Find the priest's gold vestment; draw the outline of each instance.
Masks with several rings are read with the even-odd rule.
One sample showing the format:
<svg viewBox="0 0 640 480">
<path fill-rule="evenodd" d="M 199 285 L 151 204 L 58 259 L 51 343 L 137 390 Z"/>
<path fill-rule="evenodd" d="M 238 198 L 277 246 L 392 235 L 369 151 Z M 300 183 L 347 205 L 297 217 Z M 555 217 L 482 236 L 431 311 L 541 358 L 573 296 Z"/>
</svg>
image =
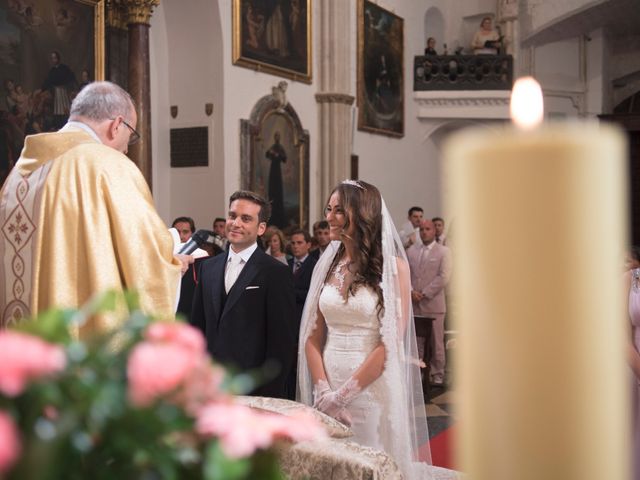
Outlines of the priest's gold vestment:
<svg viewBox="0 0 640 480">
<path fill-rule="evenodd" d="M 79 307 L 93 295 L 112 289 L 133 289 L 138 290 L 143 311 L 165 315 L 173 313 L 180 274 L 180 263 L 173 258 L 173 243 L 167 228 L 156 212 L 147 183 L 136 165 L 123 154 L 98 142 L 82 129 L 29 136 L 19 159 L 0 192 L 0 305 L 1 311 L 0 326 L 5 326 L 52 307 Z"/>
</svg>

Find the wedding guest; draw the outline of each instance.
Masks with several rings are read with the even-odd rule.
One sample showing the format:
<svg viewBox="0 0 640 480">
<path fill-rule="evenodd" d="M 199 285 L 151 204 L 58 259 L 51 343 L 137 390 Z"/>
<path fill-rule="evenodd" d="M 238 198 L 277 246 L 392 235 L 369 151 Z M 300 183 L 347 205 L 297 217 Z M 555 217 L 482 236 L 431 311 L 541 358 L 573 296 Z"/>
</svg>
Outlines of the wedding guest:
<svg viewBox="0 0 640 480">
<path fill-rule="evenodd" d="M 173 222 L 171 226 L 177 230 L 180 237 L 180 242 L 183 243 L 187 242 L 196 231 L 195 224 L 192 218 L 184 216 L 176 218 Z"/>
<path fill-rule="evenodd" d="M 481 22 L 479 30 L 474 35 L 471 46 L 475 54 L 497 54 L 502 46 L 501 37 L 498 31 L 493 29 L 491 17 L 484 17 Z"/>
<path fill-rule="evenodd" d="M 430 342 L 430 358 L 424 358 L 430 363 L 429 378 L 432 385 L 439 386 L 444 386 L 445 376 L 445 365 L 444 320 L 446 311 L 445 288 L 450 280 L 452 269 L 450 249 L 436 242 L 436 229 L 433 222 L 429 220 L 423 220 L 420 225 L 420 242 L 413 245 L 407 250 L 407 255 L 411 273 L 411 294 L 415 316 L 419 318 L 433 318 Z"/>
<path fill-rule="evenodd" d="M 409 209 L 407 222 L 403 224 L 399 232 L 400 238 L 404 247 L 408 248 L 413 244 L 419 241 L 419 226 L 423 216 L 423 208 L 416 206 L 414 206 Z"/>
<path fill-rule="evenodd" d="M 293 275 L 293 281 L 296 306 L 296 339 L 299 335 L 299 327 L 303 309 L 310 285 L 312 275 L 317 259 L 310 255 L 311 237 L 306 230 L 298 229 L 291 234 L 290 244 L 293 256 L 290 258 L 288 263 Z M 289 380 L 289 385 L 290 399 L 295 400 L 296 389 L 297 361 L 295 367 Z"/>
<path fill-rule="evenodd" d="M 378 189 L 371 184 L 361 181 L 347 180 L 338 185 L 331 194 L 326 207 L 326 217 L 329 224 L 332 243 L 315 267 L 301 324 L 298 370 L 299 400 L 351 426 L 353 433 L 352 441 L 387 452 L 401 469 L 405 479 L 429 478 L 425 463 L 417 463 L 420 452 L 428 459 L 428 437 L 411 305 L 409 268 L 404 250 Z"/>
<path fill-rule="evenodd" d="M 283 233 L 280 229 L 276 228 L 273 232 L 269 240 L 269 253 L 272 257 L 286 265 L 288 264 L 288 257 L 285 252 L 286 241 Z"/>
<path fill-rule="evenodd" d="M 429 37 L 424 51 L 424 55 L 427 56 L 434 56 L 438 55 L 436 49 L 435 51 L 436 42 L 435 38 L 431 37 Z"/>
<path fill-rule="evenodd" d="M 313 231 L 314 235 L 312 240 L 312 242 L 315 238 L 316 248 L 312 248 L 310 253 L 317 261 L 331 241 L 330 237 L 329 226 L 328 222 L 326 220 L 322 220 L 314 223 L 313 227 Z"/>
<path fill-rule="evenodd" d="M 435 230 L 435 241 L 442 245 L 447 245 L 446 238 L 446 234 L 444 233 L 445 225 L 444 219 L 440 217 L 433 217 L 431 220 L 433 223 Z"/>
</svg>

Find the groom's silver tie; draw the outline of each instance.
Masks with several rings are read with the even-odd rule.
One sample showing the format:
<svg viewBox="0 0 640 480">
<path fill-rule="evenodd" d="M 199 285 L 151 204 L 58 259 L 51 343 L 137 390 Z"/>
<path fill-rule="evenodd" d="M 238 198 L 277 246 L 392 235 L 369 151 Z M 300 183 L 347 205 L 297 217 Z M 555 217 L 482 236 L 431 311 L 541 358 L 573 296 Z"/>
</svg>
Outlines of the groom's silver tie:
<svg viewBox="0 0 640 480">
<path fill-rule="evenodd" d="M 225 273 L 225 289 L 228 294 L 238 277 L 242 269 L 243 263 L 243 259 L 239 256 L 236 255 L 229 258 Z"/>
</svg>

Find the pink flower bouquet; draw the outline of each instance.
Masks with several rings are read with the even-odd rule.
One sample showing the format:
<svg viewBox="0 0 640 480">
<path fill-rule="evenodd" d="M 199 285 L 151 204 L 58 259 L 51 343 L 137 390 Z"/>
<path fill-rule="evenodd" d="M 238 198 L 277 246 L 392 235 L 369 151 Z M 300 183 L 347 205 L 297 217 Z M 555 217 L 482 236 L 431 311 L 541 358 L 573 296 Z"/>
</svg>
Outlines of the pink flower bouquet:
<svg viewBox="0 0 640 480">
<path fill-rule="evenodd" d="M 230 382 L 229 376 L 221 367 L 211 363 L 201 333 L 182 322 L 155 322 L 135 310 L 117 329 L 81 342 L 70 337 L 69 326 L 99 312 L 86 308 L 79 311 L 54 311 L 24 324 L 20 331 L 0 331 L 0 478 L 19 479 L 120 479 L 137 478 L 214 479 L 282 479 L 276 456 L 270 448 L 278 440 L 298 441 L 325 437 L 324 430 L 313 418 L 278 416 L 259 412 L 234 403 L 234 397 L 222 387 Z M 92 305 L 105 305 L 113 302 L 99 301 Z"/>
</svg>

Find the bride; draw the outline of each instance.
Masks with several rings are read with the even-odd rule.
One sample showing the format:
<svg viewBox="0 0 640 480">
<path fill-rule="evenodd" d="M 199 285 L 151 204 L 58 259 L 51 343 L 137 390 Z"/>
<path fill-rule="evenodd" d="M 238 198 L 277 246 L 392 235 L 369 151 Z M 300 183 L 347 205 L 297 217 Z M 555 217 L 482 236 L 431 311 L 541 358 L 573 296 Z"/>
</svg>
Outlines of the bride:
<svg viewBox="0 0 640 480">
<path fill-rule="evenodd" d="M 313 406 L 351 427 L 354 441 L 387 452 L 402 470 L 404 478 L 430 478 L 425 462 L 430 463 L 427 425 L 416 350 L 416 341 L 411 309 L 409 271 L 403 247 L 378 189 L 367 182 L 348 180 L 338 185 L 331 194 L 326 210 L 332 242 L 323 254 L 315 268 L 301 323 L 298 380 L 298 400 Z"/>
</svg>

